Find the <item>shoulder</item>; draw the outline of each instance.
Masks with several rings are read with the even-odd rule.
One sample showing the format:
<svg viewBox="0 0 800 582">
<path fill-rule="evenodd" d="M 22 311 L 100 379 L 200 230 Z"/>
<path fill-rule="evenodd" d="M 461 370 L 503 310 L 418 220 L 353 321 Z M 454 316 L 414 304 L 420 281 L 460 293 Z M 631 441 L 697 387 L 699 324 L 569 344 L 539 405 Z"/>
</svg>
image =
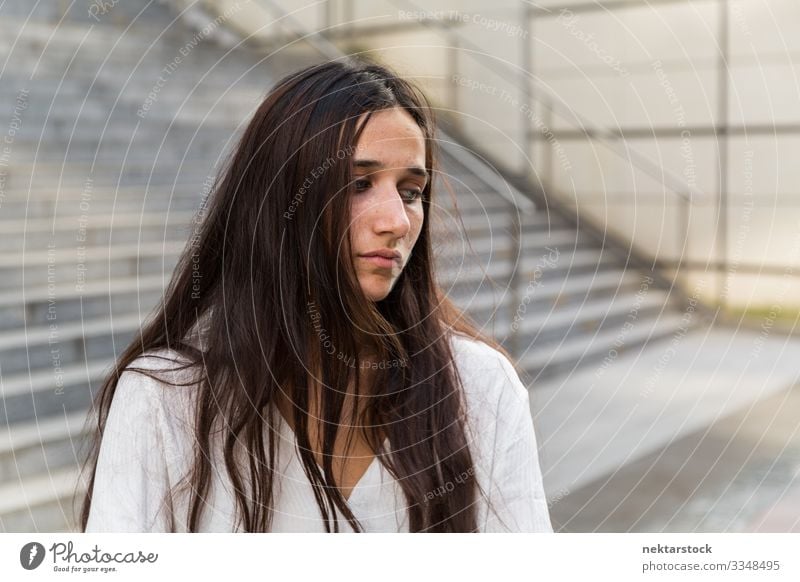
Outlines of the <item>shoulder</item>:
<svg viewBox="0 0 800 582">
<path fill-rule="evenodd" d="M 492 412 L 496 421 L 500 417 L 506 420 L 510 417 L 517 418 L 523 411 L 528 412 L 529 395 L 528 391 L 511 362 L 504 354 L 484 342 L 454 332 L 451 336 L 451 344 L 455 362 L 461 381 L 467 406 L 475 414 Z"/>
<path fill-rule="evenodd" d="M 192 388 L 195 384 L 197 366 L 193 366 L 187 358 L 175 350 L 164 348 L 150 350 L 140 355 L 119 372 L 119 376 L 113 398 L 112 407 L 125 410 L 127 417 L 133 419 L 136 415 L 157 416 L 163 421 L 175 420 L 178 412 L 186 413 L 192 404 Z"/>
</svg>

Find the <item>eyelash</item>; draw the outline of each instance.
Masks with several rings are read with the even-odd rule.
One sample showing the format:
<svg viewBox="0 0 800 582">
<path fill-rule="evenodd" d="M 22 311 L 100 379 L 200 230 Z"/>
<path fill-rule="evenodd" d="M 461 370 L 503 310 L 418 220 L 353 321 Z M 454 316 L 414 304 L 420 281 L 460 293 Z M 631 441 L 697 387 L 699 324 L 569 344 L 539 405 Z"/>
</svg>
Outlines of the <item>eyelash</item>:
<svg viewBox="0 0 800 582">
<path fill-rule="evenodd" d="M 422 191 L 417 189 L 403 189 L 414 193 L 414 198 L 410 199 L 405 199 L 405 202 L 412 203 L 422 196 Z M 359 184 L 363 183 L 370 184 L 369 180 L 361 179 L 354 182 L 356 188 L 356 192 L 363 191 L 359 188 Z"/>
</svg>

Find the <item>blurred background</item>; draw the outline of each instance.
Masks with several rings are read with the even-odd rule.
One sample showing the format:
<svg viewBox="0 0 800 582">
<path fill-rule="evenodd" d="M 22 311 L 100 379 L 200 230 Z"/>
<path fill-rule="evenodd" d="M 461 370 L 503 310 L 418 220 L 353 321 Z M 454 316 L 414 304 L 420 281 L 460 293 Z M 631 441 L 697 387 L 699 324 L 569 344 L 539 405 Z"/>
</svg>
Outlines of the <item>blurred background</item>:
<svg viewBox="0 0 800 582">
<path fill-rule="evenodd" d="M 442 155 L 434 220 L 441 286 L 515 356 L 530 395 L 548 501 L 555 531 L 800 532 L 799 340 L 794 332 L 800 311 L 800 166 L 796 159 L 800 138 L 800 4 L 793 0 L 606 0 L 474 1 L 258 0 L 4 0 L 0 13 L 0 532 L 69 531 L 76 527 L 74 496 L 85 444 L 84 423 L 94 391 L 160 298 L 179 253 L 198 227 L 213 178 L 258 104 L 281 75 L 311 63 L 360 53 L 376 58 L 422 86 L 436 109 Z"/>
</svg>

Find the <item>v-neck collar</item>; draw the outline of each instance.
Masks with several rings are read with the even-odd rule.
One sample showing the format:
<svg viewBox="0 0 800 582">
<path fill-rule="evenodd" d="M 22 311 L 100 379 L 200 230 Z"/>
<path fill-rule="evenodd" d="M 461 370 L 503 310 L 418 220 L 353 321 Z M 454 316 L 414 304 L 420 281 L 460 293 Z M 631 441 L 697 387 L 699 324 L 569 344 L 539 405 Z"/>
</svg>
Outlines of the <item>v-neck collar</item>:
<svg viewBox="0 0 800 582">
<path fill-rule="evenodd" d="M 282 436 L 285 437 L 292 447 L 294 455 L 294 459 L 301 465 L 302 472 L 302 461 L 299 456 L 299 444 L 296 435 L 294 431 L 276 407 L 272 414 L 277 416 Z M 372 461 L 350 491 L 350 495 L 344 499 L 347 503 L 351 503 L 354 499 L 366 485 L 367 481 L 375 470 L 379 469 L 381 464 L 378 455 L 374 455 Z M 383 441 L 383 451 L 389 452 L 389 440 L 387 436 Z M 323 468 L 315 461 L 320 473 L 324 473 Z"/>
</svg>

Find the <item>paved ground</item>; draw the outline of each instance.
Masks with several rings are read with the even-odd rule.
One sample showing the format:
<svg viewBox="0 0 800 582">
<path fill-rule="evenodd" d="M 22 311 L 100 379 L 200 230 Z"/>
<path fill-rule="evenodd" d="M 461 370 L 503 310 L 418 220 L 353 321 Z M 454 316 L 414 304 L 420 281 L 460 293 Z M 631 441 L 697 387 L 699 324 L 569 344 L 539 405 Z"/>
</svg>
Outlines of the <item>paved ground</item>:
<svg viewBox="0 0 800 582">
<path fill-rule="evenodd" d="M 727 532 L 800 532 L 800 383 L 796 381 L 800 367 L 800 341 L 776 337 L 767 338 L 765 343 L 755 342 L 752 332 L 736 333 L 717 330 L 683 339 L 662 375 L 675 385 L 655 384 L 646 399 L 657 399 L 660 405 L 642 405 L 642 380 L 667 343 L 655 347 L 655 354 L 625 356 L 598 378 L 592 370 L 534 393 L 533 408 L 540 440 L 542 464 L 554 528 L 566 532 L 671 532 L 694 531 Z M 753 359 L 752 345 L 764 345 Z M 632 385 L 624 378 L 638 378 Z"/>
</svg>

